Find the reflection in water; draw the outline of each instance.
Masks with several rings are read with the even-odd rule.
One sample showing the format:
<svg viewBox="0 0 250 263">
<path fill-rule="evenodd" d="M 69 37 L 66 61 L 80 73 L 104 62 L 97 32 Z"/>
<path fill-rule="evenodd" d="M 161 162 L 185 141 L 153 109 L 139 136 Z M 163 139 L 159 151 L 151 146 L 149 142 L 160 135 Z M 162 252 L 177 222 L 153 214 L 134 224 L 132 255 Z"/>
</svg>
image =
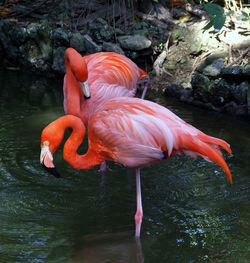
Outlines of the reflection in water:
<svg viewBox="0 0 250 263">
<path fill-rule="evenodd" d="M 215 164 L 206 162 L 200 158 L 192 159 L 181 155 L 162 163 L 142 168 L 142 187 L 144 214 L 141 237 L 142 249 L 135 244 L 133 216 L 136 210 L 135 171 L 113 163 L 108 163 L 108 170 L 105 177 L 105 186 L 101 186 L 101 176 L 97 167 L 88 171 L 73 170 L 62 158 L 62 147 L 53 158 L 63 177 L 60 180 L 49 175 L 41 167 L 39 162 L 41 130 L 49 123 L 63 114 L 61 85 L 52 88 L 53 82 L 41 89 L 48 91 L 50 99 L 46 100 L 42 92 L 35 101 L 30 94 L 33 84 L 40 80 L 23 74 L 10 72 L 0 72 L 0 246 L 0 262 L 37 263 L 70 263 L 77 260 L 81 262 L 109 262 L 116 263 L 120 260 L 135 262 L 145 262 L 192 263 L 209 262 L 224 263 L 248 263 L 250 256 L 249 246 L 250 242 L 250 165 L 250 123 L 237 120 L 212 112 L 208 112 L 169 100 L 158 99 L 158 103 L 165 105 L 185 120 L 210 135 L 222 138 L 230 143 L 233 153 L 233 158 L 225 157 L 233 176 L 233 186 L 229 185 L 222 170 Z M 87 143 L 82 147 L 81 152 L 87 147 Z M 143 248 L 143 256 L 139 256 Z"/>
<path fill-rule="evenodd" d="M 95 234 L 83 236 L 78 238 L 72 254 L 72 263 L 81 263 L 85 262 L 92 263 L 108 262 L 123 263 L 143 263 L 144 259 L 142 249 L 141 242 L 139 238 L 138 239 L 134 238 L 130 232 L 126 232 L 122 233 L 115 233 Z"/>
</svg>

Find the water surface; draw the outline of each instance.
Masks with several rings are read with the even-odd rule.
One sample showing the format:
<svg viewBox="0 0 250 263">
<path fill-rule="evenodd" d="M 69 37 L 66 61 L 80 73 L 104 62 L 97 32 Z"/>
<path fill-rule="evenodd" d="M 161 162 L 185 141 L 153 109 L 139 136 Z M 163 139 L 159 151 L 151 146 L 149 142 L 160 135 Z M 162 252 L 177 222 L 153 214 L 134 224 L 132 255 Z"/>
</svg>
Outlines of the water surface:
<svg viewBox="0 0 250 263">
<path fill-rule="evenodd" d="M 104 185 L 97 167 L 89 171 L 78 171 L 71 168 L 62 158 L 62 146 L 55 155 L 54 161 L 63 178 L 58 179 L 48 174 L 39 164 L 41 131 L 47 124 L 63 114 L 61 83 L 38 78 L 18 72 L 0 71 L 0 77 L 0 251 L 0 262 L 23 262 L 27 263 L 60 262 L 114 263 L 127 262 L 163 262 L 174 263 L 219 262 L 245 263 L 250 262 L 250 139 L 250 126 L 247 122 L 161 98 L 153 100 L 166 106 L 186 121 L 210 135 L 222 138 L 229 142 L 233 151 L 233 158 L 225 157 L 233 176 L 234 184 L 230 186 L 223 171 L 215 164 L 207 162 L 200 158 L 194 159 L 184 156 L 179 156 L 158 164 L 141 168 L 144 215 L 141 238 L 141 243 L 134 240 L 134 214 L 136 209 L 135 180 L 134 171 L 109 162 Z"/>
</svg>

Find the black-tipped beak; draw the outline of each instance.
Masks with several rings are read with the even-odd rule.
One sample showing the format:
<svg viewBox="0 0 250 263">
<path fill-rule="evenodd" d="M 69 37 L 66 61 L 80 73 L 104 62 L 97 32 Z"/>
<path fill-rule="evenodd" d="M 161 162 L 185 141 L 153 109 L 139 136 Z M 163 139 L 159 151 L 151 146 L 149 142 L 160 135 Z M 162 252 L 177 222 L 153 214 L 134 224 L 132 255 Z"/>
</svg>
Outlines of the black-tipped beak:
<svg viewBox="0 0 250 263">
<path fill-rule="evenodd" d="M 51 174 L 58 178 L 61 177 L 59 173 L 57 172 L 54 164 L 53 163 L 53 157 L 48 147 L 49 143 L 46 141 L 41 148 L 40 158 L 40 162 L 41 164 L 44 168 L 47 171 Z"/>
<path fill-rule="evenodd" d="M 57 178 L 61 178 L 61 176 L 57 171 L 55 167 L 46 167 L 44 164 L 44 162 L 42 162 L 42 165 L 45 170 Z"/>
<path fill-rule="evenodd" d="M 90 96 L 88 97 L 84 95 L 85 100 L 86 99 L 90 99 L 92 97 Z"/>
</svg>

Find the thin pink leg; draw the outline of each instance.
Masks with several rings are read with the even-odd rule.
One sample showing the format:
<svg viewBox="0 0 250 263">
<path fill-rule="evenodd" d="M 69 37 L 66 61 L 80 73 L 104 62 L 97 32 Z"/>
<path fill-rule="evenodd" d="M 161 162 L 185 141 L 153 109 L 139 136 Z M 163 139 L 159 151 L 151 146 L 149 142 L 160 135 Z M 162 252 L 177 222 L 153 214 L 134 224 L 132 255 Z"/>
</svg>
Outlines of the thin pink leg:
<svg viewBox="0 0 250 263">
<path fill-rule="evenodd" d="M 148 78 L 147 78 L 144 84 L 144 87 L 143 92 L 141 98 L 142 99 L 144 99 L 148 88 L 149 80 Z"/>
<path fill-rule="evenodd" d="M 147 91 L 148 85 L 147 87 L 147 83 L 144 87 L 143 92 L 141 98 L 142 99 L 144 99 Z"/>
<path fill-rule="evenodd" d="M 102 172 L 102 173 L 106 172 L 107 168 L 106 166 L 106 162 L 104 160 L 100 165 L 100 172 Z"/>
<path fill-rule="evenodd" d="M 141 191 L 140 174 L 140 168 L 136 168 L 136 181 L 137 199 L 137 210 L 135 215 L 136 233 L 136 237 L 140 237 L 140 233 L 142 221 L 143 215 L 142 204 Z"/>
</svg>

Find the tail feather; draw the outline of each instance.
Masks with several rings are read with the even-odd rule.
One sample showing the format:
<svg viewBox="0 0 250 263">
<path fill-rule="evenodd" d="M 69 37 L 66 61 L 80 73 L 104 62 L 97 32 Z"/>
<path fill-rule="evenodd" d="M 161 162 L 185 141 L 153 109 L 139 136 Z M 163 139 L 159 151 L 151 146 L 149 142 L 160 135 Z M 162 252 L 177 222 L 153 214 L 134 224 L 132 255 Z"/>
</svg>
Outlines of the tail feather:
<svg viewBox="0 0 250 263">
<path fill-rule="evenodd" d="M 209 136 L 203 133 L 199 135 L 199 136 L 203 142 L 205 142 L 213 146 L 213 145 L 215 146 L 219 146 L 219 147 L 224 149 L 228 152 L 231 157 L 232 155 L 232 150 L 230 149 L 230 145 L 226 142 L 224 140 Z"/>
<path fill-rule="evenodd" d="M 232 176 L 230 171 L 224 159 L 219 150 L 216 149 L 216 146 L 223 147 L 231 156 L 232 154 L 231 150 L 226 142 L 222 140 L 202 134 L 203 135 L 193 138 L 192 136 L 188 135 L 187 134 L 187 138 L 183 138 L 183 144 L 181 147 L 184 151 L 187 150 L 191 151 L 197 154 L 202 156 L 203 158 L 208 159 L 218 164 L 224 170 L 227 175 L 227 178 L 231 185 L 232 183 Z"/>
</svg>

